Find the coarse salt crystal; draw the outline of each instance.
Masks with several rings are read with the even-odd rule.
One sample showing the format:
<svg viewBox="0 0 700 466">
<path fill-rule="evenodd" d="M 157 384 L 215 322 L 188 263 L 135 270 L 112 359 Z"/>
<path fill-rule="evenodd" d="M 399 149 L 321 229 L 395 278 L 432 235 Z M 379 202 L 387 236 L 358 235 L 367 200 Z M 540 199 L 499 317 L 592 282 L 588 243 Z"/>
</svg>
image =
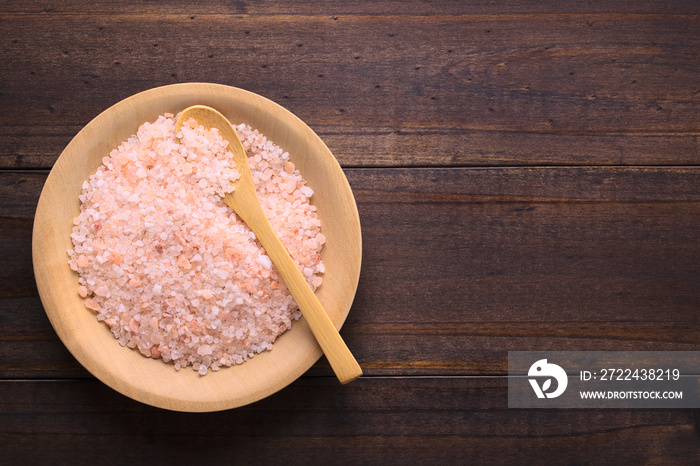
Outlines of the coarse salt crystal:
<svg viewBox="0 0 700 466">
<path fill-rule="evenodd" d="M 257 263 L 267 269 L 271 269 L 272 265 L 271 259 L 266 255 L 260 255 L 256 260 Z"/>
</svg>

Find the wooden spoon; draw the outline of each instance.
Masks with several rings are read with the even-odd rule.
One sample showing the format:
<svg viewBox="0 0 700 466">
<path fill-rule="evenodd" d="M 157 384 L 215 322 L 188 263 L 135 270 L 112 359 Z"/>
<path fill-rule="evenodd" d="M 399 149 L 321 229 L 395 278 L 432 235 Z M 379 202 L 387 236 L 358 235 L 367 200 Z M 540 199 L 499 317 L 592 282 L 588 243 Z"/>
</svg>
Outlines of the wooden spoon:
<svg viewBox="0 0 700 466">
<path fill-rule="evenodd" d="M 229 142 L 228 150 L 232 153 L 240 178 L 234 182 L 235 189 L 222 199 L 252 230 L 268 254 L 290 291 L 340 382 L 344 384 L 353 380 L 362 375 L 362 370 L 348 348 L 308 283 L 281 242 L 265 216 L 257 195 L 247 157 L 237 134 L 228 119 L 215 109 L 200 104 L 184 109 L 177 118 L 175 132 L 179 133 L 183 123 L 193 118 L 202 126 L 210 128 L 217 128 L 223 138 Z"/>
</svg>

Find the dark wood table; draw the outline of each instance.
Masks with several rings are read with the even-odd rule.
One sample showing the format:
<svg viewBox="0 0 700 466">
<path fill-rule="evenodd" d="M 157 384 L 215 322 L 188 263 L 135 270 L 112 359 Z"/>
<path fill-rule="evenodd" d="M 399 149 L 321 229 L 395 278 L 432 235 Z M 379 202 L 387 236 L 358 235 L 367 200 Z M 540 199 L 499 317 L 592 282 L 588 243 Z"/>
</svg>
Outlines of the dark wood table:
<svg viewBox="0 0 700 466">
<path fill-rule="evenodd" d="M 0 7 L 0 408 L 0 464 L 213 464 L 250 463 L 358 464 L 462 462 L 562 462 L 696 464 L 700 461 L 700 412 L 656 409 L 520 410 L 507 408 L 507 352 L 519 350 L 700 350 L 700 3 L 691 1 L 657 0 L 584 2 L 568 0 L 315 2 L 307 1 L 232 2 L 219 0 L 185 1 L 5 0 Z M 367 376 L 340 387 L 324 358 L 297 382 L 265 400 L 231 411 L 203 414 L 174 413 L 146 406 L 120 395 L 96 380 L 76 362 L 53 332 L 36 292 L 31 260 L 32 221 L 40 190 L 57 156 L 80 128 L 107 107 L 139 91 L 170 83 L 198 81 L 228 84 L 264 95 L 295 113 L 319 134 L 341 163 L 355 193 L 362 222 L 364 247 L 361 282 L 343 334 Z"/>
</svg>

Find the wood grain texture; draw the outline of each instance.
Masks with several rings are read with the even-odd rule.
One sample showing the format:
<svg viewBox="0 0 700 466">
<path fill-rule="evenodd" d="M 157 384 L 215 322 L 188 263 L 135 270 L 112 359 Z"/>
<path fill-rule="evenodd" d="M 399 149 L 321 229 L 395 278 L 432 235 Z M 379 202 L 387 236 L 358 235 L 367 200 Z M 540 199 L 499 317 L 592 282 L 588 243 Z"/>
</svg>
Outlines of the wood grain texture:
<svg viewBox="0 0 700 466">
<path fill-rule="evenodd" d="M 107 14 L 60 13 L 4 14 L 0 31 L 0 44 L 6 64 L 0 72 L 0 162 L 4 168 L 48 168 L 75 131 L 107 107 L 132 94 L 158 85 L 190 81 L 220 82 L 251 90 L 285 106 L 327 138 L 331 149 L 346 166 L 424 166 L 570 164 L 579 165 L 612 164 L 698 164 L 700 124 L 697 50 L 700 45 L 700 25 L 694 16 L 672 14 L 474 15 L 455 14 L 390 16 L 258 15 L 213 14 L 204 16 L 131 12 L 161 7 L 148 2 Z"/>
<path fill-rule="evenodd" d="M 341 165 L 348 167 L 406 167 L 419 166 L 452 167 L 483 165 L 496 166 L 559 165 L 578 166 L 629 165 L 634 164 L 652 166 L 697 165 L 700 148 L 700 134 L 623 134 L 563 134 L 513 131 L 442 129 L 429 130 L 393 127 L 361 127 L 337 125 L 313 125 L 314 130 L 328 146 Z M 82 127 L 78 126 L 11 126 L 0 126 L 0 169 L 47 169 L 51 167 L 64 148 Z"/>
<path fill-rule="evenodd" d="M 384 457 L 393 464 L 444 462 L 457 463 L 490 461 L 499 462 L 535 463 L 544 456 L 555 455 L 563 463 L 577 463 L 586 458 L 595 458 L 597 464 L 644 463 L 693 464 L 700 460 L 700 439 L 695 432 L 697 425 L 690 410 L 516 410 L 506 408 L 506 382 L 501 378 L 402 379 L 363 378 L 346 387 L 329 378 L 303 378 L 276 395 L 248 407 L 219 413 L 189 415 L 158 410 L 131 401 L 93 381 L 0 382 L 0 418 L 8 429 L 0 435 L 0 444 L 6 461 L 15 464 L 30 462 L 83 463 L 99 454 L 103 465 L 150 461 L 157 462 L 229 464 L 233 462 L 302 464 L 337 457 L 339 464 L 355 464 Z"/>
<path fill-rule="evenodd" d="M 564 348 L 571 350 L 699 350 L 700 322 L 697 311 L 700 231 L 700 169 L 694 168 L 540 168 L 442 169 L 345 169 L 358 203 L 365 244 L 362 273 L 353 308 L 342 334 L 369 375 L 504 374 L 507 351 Z M 0 175 L 0 186 L 11 201 L 0 208 L 7 233 L 0 252 L 11 259 L 12 267 L 0 271 L 7 286 L 0 290 L 8 299 L 0 302 L 6 324 L 0 332 L 0 371 L 1 377 L 80 376 L 86 375 L 55 339 L 34 293 L 28 241 L 33 208 L 45 175 L 38 173 L 7 173 Z M 324 360 L 311 370 L 314 375 L 331 374 Z M 16 289 L 10 283 L 25 283 Z"/>
<path fill-rule="evenodd" d="M 197 14 L 263 15 L 298 14 L 319 16 L 358 15 L 420 15 L 443 14 L 457 15 L 480 14 L 496 15 L 517 14 L 574 14 L 588 13 L 665 14 L 700 14 L 700 8 L 696 3 L 680 0 L 619 0 L 583 3 L 573 0 L 564 0 L 553 3 L 545 0 L 510 0 L 495 2 L 488 0 L 472 0 L 468 2 L 445 0 L 427 2 L 420 0 L 382 0 L 367 2 L 351 2 L 340 0 L 297 0 L 250 2 L 241 1 L 225 2 L 218 0 L 201 0 L 195 3 L 184 0 L 172 0 L 167 2 L 136 0 L 127 0 L 119 2 L 79 0 L 47 1 L 39 3 L 34 0 L 5 0 L 4 12 L 21 13 L 63 14 L 69 13 L 96 14 Z"/>
</svg>

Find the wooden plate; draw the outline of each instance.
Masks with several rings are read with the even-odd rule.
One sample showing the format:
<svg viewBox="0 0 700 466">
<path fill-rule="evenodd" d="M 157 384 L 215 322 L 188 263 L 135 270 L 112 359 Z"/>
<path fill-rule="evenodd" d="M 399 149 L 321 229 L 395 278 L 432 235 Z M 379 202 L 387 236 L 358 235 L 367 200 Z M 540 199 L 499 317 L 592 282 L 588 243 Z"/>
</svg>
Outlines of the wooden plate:
<svg viewBox="0 0 700 466">
<path fill-rule="evenodd" d="M 321 255 L 326 268 L 323 284 L 316 293 L 337 328 L 341 327 L 347 316 L 356 292 L 361 262 L 361 236 L 358 212 L 350 187 L 336 159 L 317 135 L 295 115 L 269 100 L 253 93 L 223 85 L 200 83 L 185 83 L 156 88 L 132 96 L 107 109 L 82 129 L 66 147 L 51 171 L 39 199 L 33 230 L 33 265 L 39 293 L 46 312 L 55 330 L 67 348 L 84 367 L 104 383 L 127 396 L 150 405 L 178 411 L 214 411 L 238 407 L 261 399 L 288 385 L 311 367 L 322 354 L 303 317 L 275 342 L 272 351 L 262 353 L 241 365 L 225 368 L 202 377 L 190 368 L 176 371 L 172 364 L 142 356 L 138 351 L 122 347 L 104 324 L 98 322 L 94 314 L 86 309 L 77 293 L 78 275 L 69 268 L 67 250 L 72 247 L 70 236 L 73 218 L 79 213 L 81 185 L 96 170 L 104 156 L 135 132 L 141 124 L 167 112 L 175 114 L 189 105 L 202 104 L 216 108 L 236 124 L 244 122 L 257 129 L 289 153 L 292 161 L 315 192 L 312 201 L 317 207 L 327 241 Z"/>
</svg>

